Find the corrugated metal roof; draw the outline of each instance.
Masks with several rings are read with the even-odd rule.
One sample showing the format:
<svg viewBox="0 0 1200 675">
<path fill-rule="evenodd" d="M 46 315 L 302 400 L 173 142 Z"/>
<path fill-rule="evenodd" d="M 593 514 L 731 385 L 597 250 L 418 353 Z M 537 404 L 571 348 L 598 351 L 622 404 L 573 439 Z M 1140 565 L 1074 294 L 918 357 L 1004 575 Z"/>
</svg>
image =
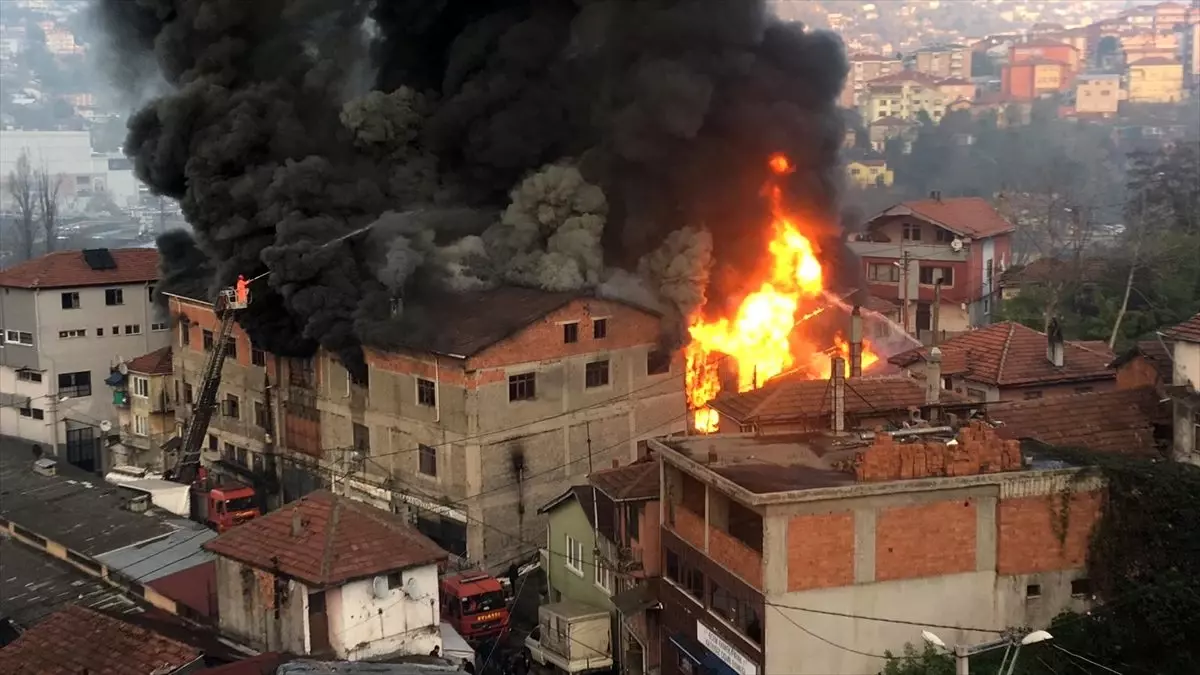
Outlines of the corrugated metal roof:
<svg viewBox="0 0 1200 675">
<path fill-rule="evenodd" d="M 122 548 L 97 556 L 97 560 L 129 577 L 145 583 L 215 560 L 216 556 L 202 548 L 203 544 L 215 538 L 217 533 L 197 523 L 183 520 L 165 521 L 178 528 L 175 532 L 159 539 Z"/>
</svg>

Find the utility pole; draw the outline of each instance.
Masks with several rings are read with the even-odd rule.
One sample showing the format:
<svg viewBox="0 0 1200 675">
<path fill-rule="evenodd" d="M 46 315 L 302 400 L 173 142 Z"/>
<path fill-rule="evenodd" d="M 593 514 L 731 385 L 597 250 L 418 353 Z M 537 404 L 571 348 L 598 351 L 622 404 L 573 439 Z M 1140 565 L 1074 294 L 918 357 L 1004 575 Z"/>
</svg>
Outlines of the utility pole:
<svg viewBox="0 0 1200 675">
<path fill-rule="evenodd" d="M 941 298 L 942 282 L 940 278 L 935 281 L 934 290 L 934 302 L 931 313 L 931 319 L 932 345 L 937 346 L 940 341 L 939 335 L 940 327 L 940 316 Z"/>
<path fill-rule="evenodd" d="M 901 295 L 902 301 L 901 312 L 902 324 L 905 332 L 910 334 L 909 309 L 909 267 L 911 256 L 907 250 L 902 251 L 901 262 Z"/>
</svg>

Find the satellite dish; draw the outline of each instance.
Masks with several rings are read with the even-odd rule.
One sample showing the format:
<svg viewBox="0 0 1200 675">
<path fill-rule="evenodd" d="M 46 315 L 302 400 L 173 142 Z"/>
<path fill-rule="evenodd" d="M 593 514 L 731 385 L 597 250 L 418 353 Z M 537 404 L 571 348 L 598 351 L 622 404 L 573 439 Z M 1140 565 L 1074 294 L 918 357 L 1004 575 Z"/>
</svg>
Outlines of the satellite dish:
<svg viewBox="0 0 1200 675">
<path fill-rule="evenodd" d="M 964 244 L 961 239 L 955 238 L 950 242 L 950 246 L 954 252 L 959 252 L 963 250 Z"/>
<path fill-rule="evenodd" d="M 100 422 L 99 426 L 102 432 L 106 432 L 106 433 L 110 431 L 112 427 L 112 423 L 108 420 L 104 420 Z"/>
<path fill-rule="evenodd" d="M 123 376 L 128 374 L 129 370 L 127 365 L 125 362 L 121 362 L 117 367 L 118 372 Z"/>
<path fill-rule="evenodd" d="M 388 580 L 386 576 L 376 576 L 373 580 L 373 594 L 378 599 L 384 599 L 389 595 Z"/>
</svg>

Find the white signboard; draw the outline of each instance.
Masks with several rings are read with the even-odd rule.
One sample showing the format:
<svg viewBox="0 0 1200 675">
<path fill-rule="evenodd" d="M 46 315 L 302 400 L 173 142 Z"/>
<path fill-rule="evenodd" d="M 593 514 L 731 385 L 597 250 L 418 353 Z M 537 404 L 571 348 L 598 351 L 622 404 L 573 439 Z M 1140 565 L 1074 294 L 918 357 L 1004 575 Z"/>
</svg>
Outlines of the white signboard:
<svg viewBox="0 0 1200 675">
<path fill-rule="evenodd" d="M 715 654 L 725 662 L 736 672 L 740 675 L 758 675 L 757 665 L 734 648 L 727 642 L 713 632 L 702 623 L 697 620 L 697 638 L 700 643 Z"/>
</svg>

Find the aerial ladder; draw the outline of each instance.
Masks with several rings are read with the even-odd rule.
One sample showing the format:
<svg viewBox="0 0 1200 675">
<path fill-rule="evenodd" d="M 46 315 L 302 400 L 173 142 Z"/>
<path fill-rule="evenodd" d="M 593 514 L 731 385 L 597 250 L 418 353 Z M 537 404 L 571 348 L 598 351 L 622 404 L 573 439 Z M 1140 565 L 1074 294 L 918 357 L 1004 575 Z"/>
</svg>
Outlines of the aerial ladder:
<svg viewBox="0 0 1200 675">
<path fill-rule="evenodd" d="M 217 405 L 217 397 L 229 341 L 237 314 L 248 306 L 250 299 L 248 283 L 240 274 L 235 288 L 222 289 L 214 306 L 214 311 L 220 319 L 221 323 L 204 370 L 197 398 L 181 444 L 176 463 L 167 476 L 171 479 L 182 484 L 194 484 L 200 475 L 202 446 Z"/>
</svg>

